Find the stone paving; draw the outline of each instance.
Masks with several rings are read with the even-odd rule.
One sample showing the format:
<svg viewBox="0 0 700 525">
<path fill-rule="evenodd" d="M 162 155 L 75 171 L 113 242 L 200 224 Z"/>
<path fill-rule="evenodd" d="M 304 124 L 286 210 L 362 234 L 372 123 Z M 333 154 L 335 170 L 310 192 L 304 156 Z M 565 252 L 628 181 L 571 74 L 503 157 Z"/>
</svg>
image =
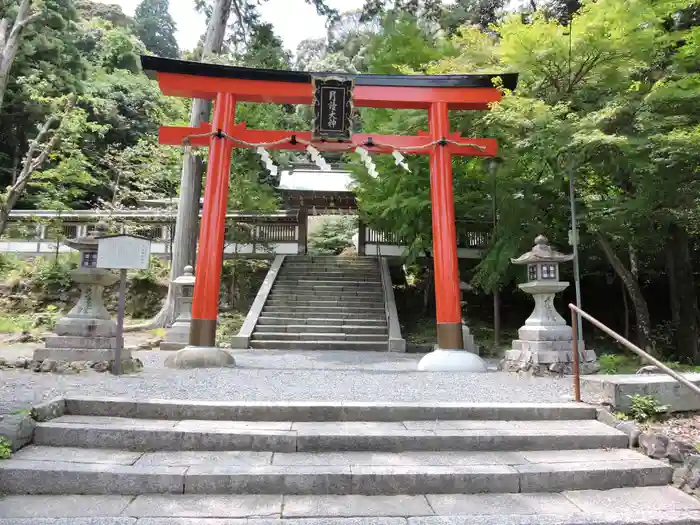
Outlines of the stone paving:
<svg viewBox="0 0 700 525">
<path fill-rule="evenodd" d="M 0 413 L 24 408 L 58 396 L 68 395 L 113 396 L 141 399 L 161 399 L 245 401 L 364 401 L 557 402 L 570 400 L 572 395 L 571 379 L 567 378 L 535 378 L 495 371 L 495 361 L 489 362 L 494 371 L 486 374 L 416 372 L 421 355 L 369 352 L 325 351 L 296 352 L 259 351 L 234 351 L 238 367 L 233 369 L 175 370 L 165 368 L 163 363 L 169 353 L 154 351 L 133 352 L 133 356 L 143 360 L 144 370 L 137 374 L 119 377 L 91 372 L 74 375 L 59 375 L 35 373 L 27 370 L 0 369 Z M 18 352 L 0 350 L 0 357 Z"/>
<path fill-rule="evenodd" d="M 417 496 L 336 496 L 225 495 L 193 496 L 182 495 L 104 496 L 10 496 L 0 500 L 0 525 L 23 525 L 48 523 L 54 525 L 279 525 L 512 525 L 634 524 L 638 525 L 674 523 L 688 525 L 699 523 L 698 504 L 692 497 L 665 487 L 605 490 L 591 490 L 554 493 L 421 495 Z M 636 518 L 635 522 L 625 521 L 625 515 L 633 511 Z"/>
</svg>

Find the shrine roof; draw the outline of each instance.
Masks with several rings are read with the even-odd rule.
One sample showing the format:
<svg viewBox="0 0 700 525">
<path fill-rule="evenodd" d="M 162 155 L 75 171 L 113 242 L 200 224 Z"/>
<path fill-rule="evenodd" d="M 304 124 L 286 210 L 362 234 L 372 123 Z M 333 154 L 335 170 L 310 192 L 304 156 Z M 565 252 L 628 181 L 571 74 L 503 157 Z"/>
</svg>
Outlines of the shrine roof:
<svg viewBox="0 0 700 525">
<path fill-rule="evenodd" d="M 333 76 L 342 78 L 353 79 L 358 86 L 449 88 L 493 88 L 495 79 L 500 77 L 503 87 L 512 90 L 516 89 L 518 73 L 488 74 L 439 75 L 389 75 L 355 74 L 328 72 L 309 72 L 263 69 L 163 58 L 155 56 L 141 55 L 142 69 L 153 78 L 158 73 L 166 73 L 204 77 L 304 84 L 311 84 L 313 76 Z"/>
</svg>

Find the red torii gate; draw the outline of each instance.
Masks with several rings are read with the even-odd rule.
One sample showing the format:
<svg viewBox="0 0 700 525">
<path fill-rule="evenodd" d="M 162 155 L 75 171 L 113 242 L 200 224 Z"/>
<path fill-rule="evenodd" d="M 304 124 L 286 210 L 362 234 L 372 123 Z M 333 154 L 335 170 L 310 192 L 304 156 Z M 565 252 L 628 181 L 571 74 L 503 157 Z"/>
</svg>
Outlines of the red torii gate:
<svg viewBox="0 0 700 525">
<path fill-rule="evenodd" d="M 181 145 L 187 140 L 194 146 L 210 146 L 197 260 L 197 275 L 192 312 L 190 345 L 196 347 L 214 347 L 217 321 L 231 154 L 234 147 L 245 147 L 264 142 L 279 142 L 265 147 L 272 149 L 304 150 L 309 142 L 321 151 L 339 151 L 360 146 L 373 153 L 391 153 L 395 148 L 407 154 L 429 154 L 438 345 L 442 349 L 454 350 L 463 348 L 451 157 L 457 155 L 490 157 L 497 153 L 496 139 L 464 139 L 457 133 L 450 133 L 449 110 L 488 110 L 489 104 L 502 99 L 502 91 L 494 87 L 495 75 L 460 75 L 424 76 L 317 74 L 354 80 L 353 105 L 361 107 L 408 109 L 426 109 L 429 116 L 429 132 L 413 136 L 355 134 L 346 142 L 314 142 L 310 131 L 251 130 L 243 123 L 235 124 L 236 102 L 296 104 L 312 104 L 312 73 L 245 68 L 142 56 L 143 69 L 157 80 L 164 95 L 215 100 L 213 121 L 198 128 L 163 126 L 160 131 L 160 144 Z M 515 89 L 517 74 L 498 75 L 504 88 Z"/>
</svg>

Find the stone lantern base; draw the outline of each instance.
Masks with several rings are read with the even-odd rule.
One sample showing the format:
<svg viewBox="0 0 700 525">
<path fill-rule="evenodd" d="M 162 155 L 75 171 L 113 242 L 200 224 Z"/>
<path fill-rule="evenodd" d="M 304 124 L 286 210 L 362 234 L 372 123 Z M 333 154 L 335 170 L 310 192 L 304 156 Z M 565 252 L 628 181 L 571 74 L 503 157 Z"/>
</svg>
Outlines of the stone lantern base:
<svg viewBox="0 0 700 525">
<path fill-rule="evenodd" d="M 52 336 L 46 338 L 46 347 L 35 350 L 33 356 L 34 361 L 42 361 L 47 359 L 70 362 L 81 361 L 114 361 L 116 357 L 116 337 L 103 338 L 97 337 Z M 121 355 L 122 362 L 131 359 L 131 351 L 127 348 L 122 348 Z"/>
<path fill-rule="evenodd" d="M 81 295 L 77 304 L 66 316 L 59 320 L 54 330 L 55 335 L 46 338 L 45 348 L 34 350 L 34 361 L 48 360 L 69 362 L 82 361 L 114 361 L 116 357 L 117 337 L 117 325 L 105 308 L 102 297 L 104 287 L 115 283 L 118 277 L 108 270 L 104 269 L 79 267 L 71 272 L 72 279 L 80 286 Z M 122 349 L 122 360 L 127 361 L 131 359 L 131 352 L 127 349 Z"/>
<path fill-rule="evenodd" d="M 519 330 L 519 339 L 512 341 L 512 350 L 507 350 L 501 365 L 502 369 L 513 372 L 525 372 L 534 375 L 560 375 L 573 373 L 573 355 L 572 350 L 573 336 L 571 327 L 567 326 L 547 327 L 531 327 L 525 326 Z M 594 351 L 585 349 L 584 342 L 579 341 L 580 369 L 580 374 L 588 374 L 597 372 L 600 368 Z"/>
</svg>

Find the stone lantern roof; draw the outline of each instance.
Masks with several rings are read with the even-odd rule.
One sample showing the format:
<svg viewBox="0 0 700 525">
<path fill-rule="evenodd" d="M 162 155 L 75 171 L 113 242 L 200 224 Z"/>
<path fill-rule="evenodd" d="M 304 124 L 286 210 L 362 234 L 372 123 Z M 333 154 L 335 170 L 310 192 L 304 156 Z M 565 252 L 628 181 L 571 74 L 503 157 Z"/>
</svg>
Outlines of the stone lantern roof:
<svg viewBox="0 0 700 525">
<path fill-rule="evenodd" d="M 511 259 L 512 264 L 554 263 L 559 263 L 573 260 L 574 255 L 564 254 L 555 250 L 550 246 L 547 238 L 542 235 L 538 235 L 535 239 L 535 246 L 528 252 L 517 258 Z"/>
<path fill-rule="evenodd" d="M 63 244 L 81 252 L 86 251 L 97 251 L 98 245 L 98 238 L 105 235 L 109 228 L 106 223 L 100 222 L 95 227 L 94 231 L 88 235 L 72 239 L 67 239 L 63 241 Z"/>
</svg>

